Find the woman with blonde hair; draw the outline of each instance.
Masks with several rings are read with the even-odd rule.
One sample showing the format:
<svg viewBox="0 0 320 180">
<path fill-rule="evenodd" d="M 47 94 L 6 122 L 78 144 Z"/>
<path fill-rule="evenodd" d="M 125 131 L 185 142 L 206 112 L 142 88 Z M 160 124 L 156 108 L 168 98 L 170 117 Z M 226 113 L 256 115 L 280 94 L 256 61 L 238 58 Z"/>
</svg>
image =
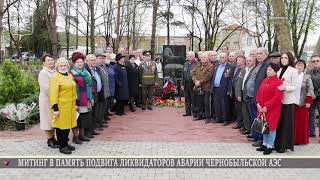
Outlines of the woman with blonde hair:
<svg viewBox="0 0 320 180">
<path fill-rule="evenodd" d="M 71 154 L 75 147 L 68 144 L 69 139 L 68 138 L 69 133 L 71 129 L 77 126 L 76 109 L 76 100 L 77 96 L 76 89 L 76 84 L 74 80 L 72 75 L 68 73 L 70 66 L 68 60 L 64 58 L 59 58 L 56 63 L 56 68 L 57 72 L 50 80 L 49 94 L 50 100 L 50 105 L 52 109 L 52 127 L 56 128 L 57 140 L 59 145 L 59 149 L 61 153 L 66 154 Z"/>
</svg>

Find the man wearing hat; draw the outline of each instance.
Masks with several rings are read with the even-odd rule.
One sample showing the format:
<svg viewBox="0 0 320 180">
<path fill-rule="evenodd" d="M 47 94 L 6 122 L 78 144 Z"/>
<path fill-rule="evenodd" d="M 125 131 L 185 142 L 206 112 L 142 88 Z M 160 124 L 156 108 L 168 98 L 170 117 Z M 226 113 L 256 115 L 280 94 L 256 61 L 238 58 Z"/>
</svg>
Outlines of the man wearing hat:
<svg viewBox="0 0 320 180">
<path fill-rule="evenodd" d="M 99 107 L 100 107 L 99 112 L 100 126 L 103 127 L 109 127 L 106 125 L 108 120 L 110 120 L 110 118 L 109 117 L 105 117 L 105 112 L 107 108 L 107 99 L 109 96 L 110 95 L 109 90 L 109 84 L 107 68 L 105 62 L 106 57 L 105 54 L 99 53 L 96 54 L 97 60 L 97 68 L 99 68 L 101 73 L 101 77 L 103 88 L 103 98 L 100 98 L 98 103 L 101 103 Z"/>
<path fill-rule="evenodd" d="M 270 54 L 269 57 L 271 59 L 271 63 L 276 64 L 280 67 L 280 63 L 281 55 L 279 52 L 274 52 Z"/>
<path fill-rule="evenodd" d="M 158 74 L 155 62 L 152 62 L 151 59 L 151 55 L 152 55 L 150 50 L 143 52 L 145 62 L 144 60 L 144 62 L 140 64 L 139 68 L 140 76 L 140 82 L 142 89 L 142 110 L 146 110 L 146 106 L 149 110 L 152 110 L 153 100 L 154 87 L 158 85 L 157 83 L 158 75 Z"/>
</svg>

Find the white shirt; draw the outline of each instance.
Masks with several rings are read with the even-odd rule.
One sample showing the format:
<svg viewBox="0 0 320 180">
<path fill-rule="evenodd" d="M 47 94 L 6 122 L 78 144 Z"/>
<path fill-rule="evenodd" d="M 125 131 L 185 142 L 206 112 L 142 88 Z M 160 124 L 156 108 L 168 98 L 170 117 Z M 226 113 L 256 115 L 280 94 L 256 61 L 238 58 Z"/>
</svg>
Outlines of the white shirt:
<svg viewBox="0 0 320 180">
<path fill-rule="evenodd" d="M 135 64 L 137 64 L 139 67 L 141 63 L 141 61 L 139 57 L 138 58 L 134 60 Z"/>
<path fill-rule="evenodd" d="M 242 91 L 244 89 L 244 85 L 247 78 L 250 72 L 254 66 L 250 67 L 247 67 L 245 68 L 246 72 L 243 80 L 242 87 Z"/>
<path fill-rule="evenodd" d="M 298 78 L 297 83 L 298 81 L 297 87 L 299 87 L 295 90 L 294 94 L 295 92 L 295 97 L 299 100 L 300 100 L 300 96 L 302 83 L 304 75 L 303 71 L 302 74 L 301 72 L 298 76 Z M 299 104 L 300 103 L 296 104 L 299 105 Z"/>
</svg>

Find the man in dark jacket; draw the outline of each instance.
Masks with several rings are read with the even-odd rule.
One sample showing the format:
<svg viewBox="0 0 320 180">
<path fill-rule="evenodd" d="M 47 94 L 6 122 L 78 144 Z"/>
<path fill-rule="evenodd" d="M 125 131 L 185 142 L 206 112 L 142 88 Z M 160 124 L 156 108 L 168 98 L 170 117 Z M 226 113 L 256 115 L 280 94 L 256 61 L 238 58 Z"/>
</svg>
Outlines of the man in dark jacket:
<svg viewBox="0 0 320 180">
<path fill-rule="evenodd" d="M 309 125 L 309 135 L 310 137 L 314 137 L 316 136 L 315 129 L 316 131 L 315 114 L 315 113 L 317 109 L 319 114 L 320 112 L 320 56 L 318 55 L 313 55 L 310 60 L 312 64 L 313 67 L 314 68 L 307 73 L 310 74 L 314 88 L 314 92 L 316 97 L 313 101 L 313 102 L 310 108 Z"/>
<path fill-rule="evenodd" d="M 96 56 L 92 54 L 90 54 L 86 56 L 86 63 L 85 67 L 91 75 L 93 78 L 94 86 L 95 88 L 93 92 L 94 101 L 94 105 L 92 110 L 93 120 L 92 126 L 89 131 L 92 135 L 96 135 L 100 134 L 95 131 L 96 130 L 102 131 L 104 129 L 99 125 L 101 125 L 100 116 L 99 117 L 100 111 L 100 106 L 101 104 L 96 102 L 98 102 L 102 100 L 100 99 L 104 99 L 103 84 L 102 84 L 100 68 L 99 70 L 96 66 L 97 62 L 96 61 Z M 90 134 L 86 136 L 90 138 Z"/>
<path fill-rule="evenodd" d="M 197 61 L 195 61 L 195 54 L 193 51 L 189 51 L 187 54 L 187 62 L 184 63 L 184 67 L 182 76 L 182 80 L 183 86 L 180 88 L 184 90 L 185 106 L 185 114 L 182 116 L 191 116 L 191 112 L 194 105 L 195 92 L 193 90 L 194 84 L 192 80 L 192 70 L 200 63 Z"/>
<path fill-rule="evenodd" d="M 139 91 L 139 81 L 140 83 L 139 76 L 139 66 L 134 62 L 135 60 L 135 56 L 133 55 L 129 55 L 129 61 L 125 63 L 125 64 L 127 71 L 128 82 L 129 94 L 129 107 L 132 112 L 136 112 L 134 103 L 136 98 L 138 97 Z"/>
<path fill-rule="evenodd" d="M 227 126 L 230 122 L 230 117 L 229 100 L 230 100 L 228 95 L 230 83 L 232 79 L 233 73 L 233 67 L 229 64 L 227 62 L 227 57 L 228 57 L 227 53 L 221 51 L 220 56 L 219 65 L 215 66 L 214 69 L 212 79 L 212 89 L 214 93 L 214 97 L 215 117 L 215 121 L 213 122 L 220 123 L 224 123 L 224 126 Z"/>
</svg>

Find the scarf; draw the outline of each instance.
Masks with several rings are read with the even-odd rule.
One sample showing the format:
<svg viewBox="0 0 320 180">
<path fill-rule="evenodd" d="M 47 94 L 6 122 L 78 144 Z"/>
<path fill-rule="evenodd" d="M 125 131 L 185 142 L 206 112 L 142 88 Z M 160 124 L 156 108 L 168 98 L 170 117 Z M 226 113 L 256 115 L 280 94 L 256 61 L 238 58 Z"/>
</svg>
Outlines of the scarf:
<svg viewBox="0 0 320 180">
<path fill-rule="evenodd" d="M 282 79 L 283 74 L 284 74 L 287 69 L 289 65 L 285 66 L 284 65 L 280 73 L 279 79 Z"/>
<path fill-rule="evenodd" d="M 92 95 L 92 78 L 88 71 L 84 68 L 81 69 L 81 70 L 74 67 L 73 68 L 72 70 L 76 72 L 78 74 L 75 74 L 81 76 L 84 80 L 86 88 L 87 95 L 87 99 L 90 100 L 92 100 L 93 96 Z M 77 97 L 80 97 L 80 89 L 78 84 L 77 87 Z"/>
</svg>

